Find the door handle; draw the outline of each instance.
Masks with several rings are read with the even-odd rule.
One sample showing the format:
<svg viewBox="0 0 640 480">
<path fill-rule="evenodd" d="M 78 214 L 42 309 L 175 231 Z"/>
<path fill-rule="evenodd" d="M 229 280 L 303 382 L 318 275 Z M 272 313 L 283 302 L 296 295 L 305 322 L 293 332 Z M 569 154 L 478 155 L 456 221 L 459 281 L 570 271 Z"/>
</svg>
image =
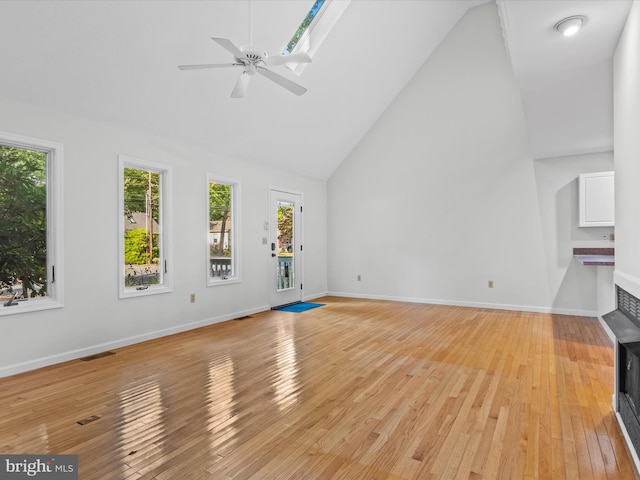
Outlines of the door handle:
<svg viewBox="0 0 640 480">
<path fill-rule="evenodd" d="M 272 257 L 276 257 L 276 254 L 274 253 L 271 254 Z"/>
<path fill-rule="evenodd" d="M 272 242 L 271 245 L 271 251 L 275 251 L 276 248 L 275 243 Z"/>
</svg>

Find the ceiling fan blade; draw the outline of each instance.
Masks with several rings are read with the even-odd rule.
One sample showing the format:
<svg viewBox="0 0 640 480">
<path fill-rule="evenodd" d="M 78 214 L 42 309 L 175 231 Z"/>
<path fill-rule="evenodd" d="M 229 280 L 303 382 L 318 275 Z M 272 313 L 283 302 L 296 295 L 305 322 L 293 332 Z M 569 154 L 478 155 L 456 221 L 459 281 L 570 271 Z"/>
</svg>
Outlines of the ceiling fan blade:
<svg viewBox="0 0 640 480">
<path fill-rule="evenodd" d="M 229 64 L 207 64 L 185 65 L 179 65 L 177 69 L 184 70 L 206 69 L 213 68 L 222 68 L 240 66 L 244 66 L 243 64 L 237 63 L 231 63 Z"/>
<path fill-rule="evenodd" d="M 243 98 L 250 80 L 251 76 L 245 72 L 243 72 L 237 82 L 231 94 L 231 98 Z"/>
<path fill-rule="evenodd" d="M 231 40 L 223 38 L 215 37 L 211 37 L 214 41 L 234 55 L 234 58 L 246 58 L 246 56 Z"/>
<path fill-rule="evenodd" d="M 280 65 L 292 63 L 295 64 L 306 63 L 310 63 L 312 60 L 310 56 L 306 53 L 295 53 L 297 54 L 283 55 L 279 55 L 271 57 L 267 57 L 265 60 L 265 64 L 269 66 Z"/>
<path fill-rule="evenodd" d="M 293 93 L 299 96 L 305 93 L 307 89 L 296 83 L 286 78 L 279 74 L 273 72 L 265 68 L 260 66 L 256 66 L 256 72 L 269 79 Z"/>
</svg>

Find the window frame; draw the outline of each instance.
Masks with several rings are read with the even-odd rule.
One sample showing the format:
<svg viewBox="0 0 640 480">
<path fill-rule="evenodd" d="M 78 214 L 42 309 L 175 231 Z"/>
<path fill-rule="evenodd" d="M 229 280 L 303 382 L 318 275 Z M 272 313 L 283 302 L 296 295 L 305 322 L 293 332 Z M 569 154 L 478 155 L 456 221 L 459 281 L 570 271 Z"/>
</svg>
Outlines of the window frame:
<svg viewBox="0 0 640 480">
<path fill-rule="evenodd" d="M 47 258 L 46 262 L 47 274 L 47 296 L 33 298 L 26 301 L 19 301 L 17 305 L 6 307 L 0 304 L 0 316 L 39 311 L 64 307 L 64 299 L 63 218 L 63 144 L 46 140 L 0 131 L 0 145 L 40 152 L 46 154 L 46 215 L 47 221 L 46 240 Z"/>
<path fill-rule="evenodd" d="M 292 38 L 287 43 L 281 52 L 282 55 L 301 53 L 307 53 L 312 59 L 319 48 L 349 5 L 352 0 L 326 0 L 320 8 L 291 51 L 288 51 L 288 45 Z M 297 64 L 285 64 L 286 67 L 299 76 L 309 63 L 301 63 Z M 301 23 L 296 28 L 293 35 L 306 18 L 306 14 Z"/>
<path fill-rule="evenodd" d="M 133 298 L 173 292 L 173 214 L 172 210 L 173 200 L 172 175 L 173 171 L 172 166 L 121 154 L 118 157 L 118 236 L 119 240 L 118 253 L 118 293 L 119 299 Z M 125 264 L 124 237 L 125 233 L 124 218 L 124 168 L 130 168 L 155 172 L 159 174 L 160 201 L 159 208 L 159 222 L 160 230 L 159 234 L 160 259 L 159 266 L 162 270 L 162 283 L 149 285 L 143 290 L 136 287 L 126 287 L 125 282 Z"/>
<path fill-rule="evenodd" d="M 206 262 L 206 285 L 209 287 L 239 283 L 242 283 L 241 270 L 240 237 L 240 181 L 236 179 L 213 174 L 207 172 L 206 179 Z M 210 264 L 210 243 L 209 239 L 210 229 L 210 204 L 209 189 L 211 183 L 215 183 L 227 185 L 231 186 L 231 209 L 230 230 L 232 233 L 230 242 L 232 255 L 231 259 L 232 265 L 232 275 L 228 277 L 211 277 L 210 273 L 211 269 Z"/>
</svg>

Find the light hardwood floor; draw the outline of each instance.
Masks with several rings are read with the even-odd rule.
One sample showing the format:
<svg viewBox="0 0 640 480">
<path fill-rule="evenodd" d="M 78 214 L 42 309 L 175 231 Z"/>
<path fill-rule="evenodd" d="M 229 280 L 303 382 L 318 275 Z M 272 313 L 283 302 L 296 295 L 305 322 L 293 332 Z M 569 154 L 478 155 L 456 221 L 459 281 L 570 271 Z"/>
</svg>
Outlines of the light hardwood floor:
<svg viewBox="0 0 640 480">
<path fill-rule="evenodd" d="M 157 479 L 162 480 L 211 479 L 363 479 L 639 479 L 612 412 L 613 347 L 596 318 L 590 318 L 329 297 L 317 300 L 327 305 L 303 313 L 267 312 L 116 350 L 112 355 L 90 361 L 77 360 L 0 380 L 0 453 L 78 453 L 81 480 Z M 76 422 L 94 416 L 99 418 L 82 426 Z"/>
</svg>

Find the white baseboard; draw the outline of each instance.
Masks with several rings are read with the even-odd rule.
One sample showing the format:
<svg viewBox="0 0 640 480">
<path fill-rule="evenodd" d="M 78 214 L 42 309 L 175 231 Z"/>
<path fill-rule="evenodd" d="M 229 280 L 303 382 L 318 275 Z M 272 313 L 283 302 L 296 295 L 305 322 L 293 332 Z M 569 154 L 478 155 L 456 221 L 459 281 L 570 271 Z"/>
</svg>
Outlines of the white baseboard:
<svg viewBox="0 0 640 480">
<path fill-rule="evenodd" d="M 506 310 L 520 311 L 555 314 L 594 317 L 598 316 L 597 312 L 589 310 L 566 309 L 550 307 L 531 306 L 474 302 L 450 300 L 390 296 L 384 295 L 375 295 L 358 293 L 338 292 L 328 292 L 327 295 L 350 298 L 356 298 L 393 301 L 442 305 L 470 307 L 475 308 Z"/>
<path fill-rule="evenodd" d="M 9 376 L 44 367 L 80 358 L 113 349 L 131 345 L 142 342 L 183 332 L 237 318 L 269 310 L 268 305 L 216 317 L 213 317 L 202 320 L 165 329 L 154 331 L 117 340 L 103 343 L 84 348 L 61 353 L 24 362 L 7 366 L 0 368 L 0 378 Z"/>
<path fill-rule="evenodd" d="M 268 310 L 270 306 L 262 306 L 221 316 L 208 318 L 203 320 L 160 330 L 150 332 L 67 352 L 6 366 L 0 368 L 0 378 L 80 358 L 109 350 L 126 346 L 157 338 L 166 336 Z M 405 297 L 342 292 L 318 292 L 304 296 L 304 302 L 327 296 L 342 297 L 429 304 L 458 306 L 478 308 L 521 311 L 583 316 L 598 317 L 597 313 L 592 311 L 575 310 L 488 303 Z M 607 334 L 611 337 L 610 331 L 606 329 Z"/>
<path fill-rule="evenodd" d="M 303 300 L 304 301 L 309 301 L 329 295 L 328 294 L 327 292 L 320 292 L 322 293 L 317 293 L 306 295 L 304 295 Z"/>
</svg>

